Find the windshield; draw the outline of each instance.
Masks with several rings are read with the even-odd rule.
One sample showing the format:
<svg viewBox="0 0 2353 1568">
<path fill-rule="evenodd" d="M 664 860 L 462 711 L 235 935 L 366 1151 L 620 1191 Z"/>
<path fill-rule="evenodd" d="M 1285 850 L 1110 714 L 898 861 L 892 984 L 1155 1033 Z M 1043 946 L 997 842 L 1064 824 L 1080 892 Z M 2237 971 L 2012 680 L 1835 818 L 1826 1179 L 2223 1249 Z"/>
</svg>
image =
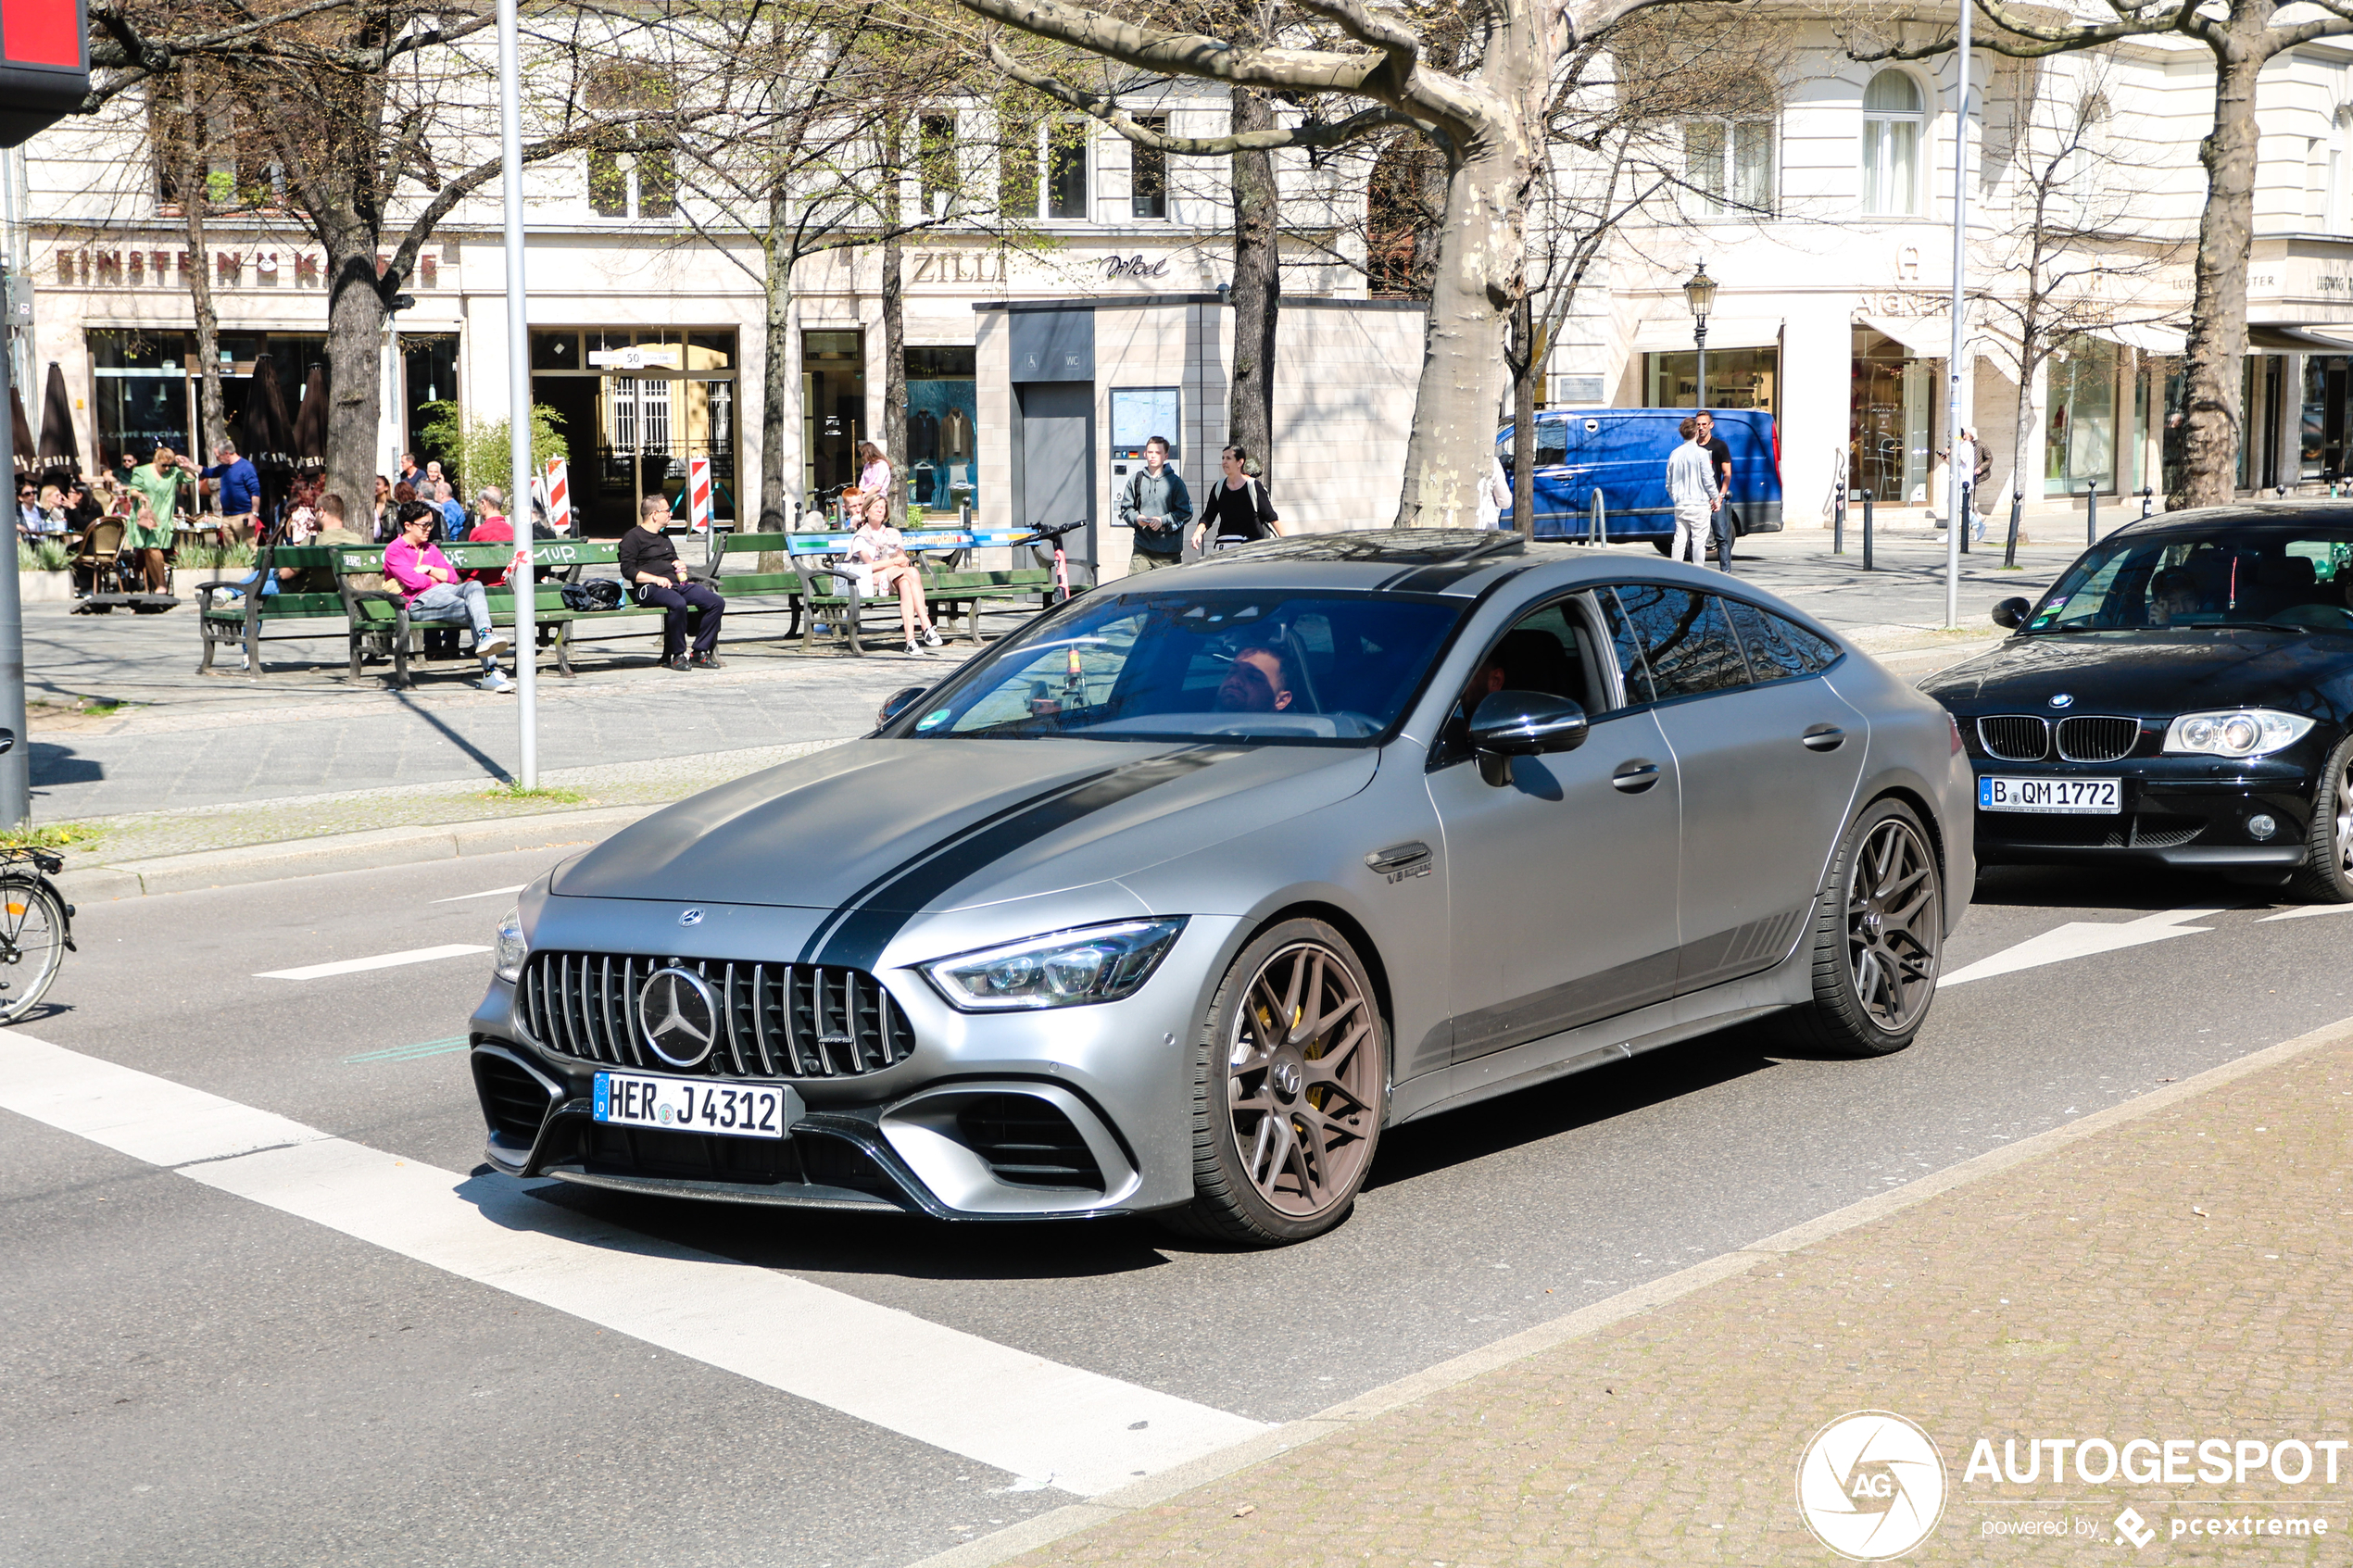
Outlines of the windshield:
<svg viewBox="0 0 2353 1568">
<path fill-rule="evenodd" d="M 890 733 L 912 736 L 1024 737 L 1047 735 L 1142 740 L 1238 738 L 1290 743 L 1359 742 L 1377 736 L 1395 721 L 1462 613 L 1462 604 L 1431 596 L 1282 591 L 1107 591 L 1088 596 L 1010 639 Z"/>
<path fill-rule="evenodd" d="M 2183 627 L 2267 625 L 2289 630 L 2353 633 L 2353 528 L 2249 528 L 2242 526 L 2202 533 L 2123 536 L 2086 552 L 2046 594 L 2022 629 L 2032 633 Z"/>
</svg>

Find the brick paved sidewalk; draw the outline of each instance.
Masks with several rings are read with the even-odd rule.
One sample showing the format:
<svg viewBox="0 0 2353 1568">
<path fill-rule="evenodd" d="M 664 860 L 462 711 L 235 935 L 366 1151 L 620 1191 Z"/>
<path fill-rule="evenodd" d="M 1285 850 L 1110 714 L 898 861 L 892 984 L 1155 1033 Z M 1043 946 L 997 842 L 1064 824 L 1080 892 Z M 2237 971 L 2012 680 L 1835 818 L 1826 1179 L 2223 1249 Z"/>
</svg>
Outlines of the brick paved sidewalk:
<svg viewBox="0 0 2353 1568">
<path fill-rule="evenodd" d="M 2346 1562 L 2353 1551 L 2353 1453 L 2340 1448 L 2334 1486 L 2315 1458 L 2309 1481 L 2289 1486 L 2259 1465 L 2244 1485 L 2052 1484 L 2047 1463 L 2030 1486 L 1963 1479 L 1978 1437 L 2018 1440 L 2022 1472 L 2030 1438 L 2322 1440 L 2353 1438 L 2353 1195 L 2346 1185 L 2353 1123 L 2353 1027 L 2342 1024 L 2099 1115 L 2049 1135 L 2059 1146 L 1818 1240 L 1796 1232 L 1698 1270 L 1727 1275 L 1667 1303 L 1359 1423 L 1304 1446 L 1014 1560 L 1021 1563 L 1411 1564 L 1830 1563 L 1838 1561 L 1805 1527 L 1794 1502 L 1800 1453 L 1826 1422 L 1870 1407 L 1917 1421 L 1941 1449 L 1949 1482 L 1941 1526 L 1903 1561 L 1920 1563 Z M 1265 1330 L 1290 1355 L 1342 1301 L 1301 1301 Z M 2155 1533 L 2141 1549 L 2119 1542 L 2114 1522 L 2129 1504 Z M 2325 1537 L 2263 1534 L 2271 1519 L 2326 1519 Z M 2084 1533 L 2021 1536 L 2024 1525 Z"/>
</svg>

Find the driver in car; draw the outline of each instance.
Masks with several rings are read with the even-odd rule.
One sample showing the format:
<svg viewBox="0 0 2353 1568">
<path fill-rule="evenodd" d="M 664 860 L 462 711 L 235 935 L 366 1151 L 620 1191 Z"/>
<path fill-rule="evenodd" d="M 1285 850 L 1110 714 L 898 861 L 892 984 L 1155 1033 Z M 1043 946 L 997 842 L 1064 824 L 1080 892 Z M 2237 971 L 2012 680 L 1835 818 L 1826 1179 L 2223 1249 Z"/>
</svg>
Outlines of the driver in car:
<svg viewBox="0 0 2353 1568">
<path fill-rule="evenodd" d="M 1226 677 L 1217 693 L 1214 705 L 1215 711 L 1254 713 L 1280 711 L 1290 707 L 1293 699 L 1284 658 L 1277 650 L 1263 645 L 1254 645 L 1237 649 Z"/>
</svg>

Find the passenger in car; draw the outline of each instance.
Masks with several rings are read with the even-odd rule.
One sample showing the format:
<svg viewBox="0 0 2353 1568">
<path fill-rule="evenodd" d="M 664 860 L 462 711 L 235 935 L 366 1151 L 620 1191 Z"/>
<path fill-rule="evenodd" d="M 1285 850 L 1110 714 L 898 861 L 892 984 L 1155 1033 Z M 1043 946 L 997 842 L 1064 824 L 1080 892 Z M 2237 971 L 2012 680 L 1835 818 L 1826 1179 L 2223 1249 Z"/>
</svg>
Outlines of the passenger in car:
<svg viewBox="0 0 2353 1568">
<path fill-rule="evenodd" d="M 1258 644 L 1238 648 L 1214 702 L 1216 712 L 1273 712 L 1289 709 L 1294 700 L 1286 659 L 1277 649 Z"/>
</svg>

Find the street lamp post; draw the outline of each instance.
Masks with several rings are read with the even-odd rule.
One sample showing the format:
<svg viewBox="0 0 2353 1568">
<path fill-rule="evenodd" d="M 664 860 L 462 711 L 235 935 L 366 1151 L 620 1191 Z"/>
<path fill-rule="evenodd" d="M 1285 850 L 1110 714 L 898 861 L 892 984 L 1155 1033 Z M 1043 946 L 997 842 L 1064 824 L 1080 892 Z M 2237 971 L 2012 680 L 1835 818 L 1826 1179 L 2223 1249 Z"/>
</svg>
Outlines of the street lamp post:
<svg viewBox="0 0 2353 1568">
<path fill-rule="evenodd" d="M 1948 508 L 1945 627 L 1951 630 L 1958 625 L 1958 574 L 1963 532 L 1970 521 L 1963 509 L 1963 480 L 1958 460 L 1963 422 L 1962 394 L 1966 350 L 1965 321 L 1966 243 L 1968 223 L 1967 139 L 1971 62 L 1971 0 L 1958 0 L 1956 99 L 1954 120 L 1955 179 L 1952 243 L 1951 308 L 1946 448 L 1953 458 L 1948 462 Z"/>
<path fill-rule="evenodd" d="M 535 580 L 530 490 L 533 465 L 530 380 L 524 271 L 523 195 L 522 178 L 518 0 L 499 0 L 497 8 L 510 396 L 510 483 L 506 505 L 517 543 L 513 571 L 514 643 L 519 715 L 517 785 L 526 791 L 538 787 L 537 734 L 535 702 Z"/>
<path fill-rule="evenodd" d="M 1703 258 L 1692 276 L 1683 283 L 1682 288 L 1694 320 L 1694 338 L 1696 356 L 1695 412 L 1705 408 L 1705 341 L 1707 318 L 1711 312 L 1718 287 L 1717 282 L 1706 274 Z"/>
</svg>

